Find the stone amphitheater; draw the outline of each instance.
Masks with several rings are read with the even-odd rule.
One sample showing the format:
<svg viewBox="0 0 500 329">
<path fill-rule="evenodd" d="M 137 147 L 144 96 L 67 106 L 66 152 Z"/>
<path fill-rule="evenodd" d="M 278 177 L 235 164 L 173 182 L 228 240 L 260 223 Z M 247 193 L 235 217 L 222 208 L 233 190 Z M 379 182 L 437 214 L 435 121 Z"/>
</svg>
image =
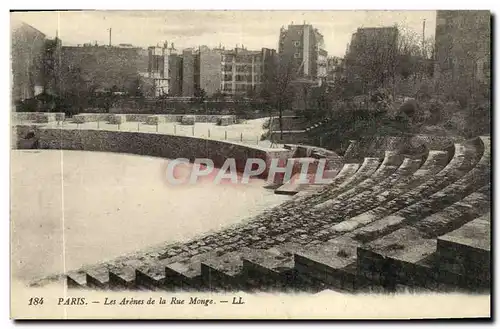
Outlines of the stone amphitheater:
<svg viewBox="0 0 500 329">
<path fill-rule="evenodd" d="M 305 188 L 283 204 L 267 210 L 248 222 L 183 243 L 172 244 L 65 274 L 67 287 L 85 289 L 190 290 L 199 291 L 300 291 L 314 293 L 329 289 L 342 292 L 379 292 L 422 291 L 490 293 L 491 149 L 489 136 L 481 136 L 470 140 L 450 141 L 421 137 L 418 152 L 408 152 L 408 148 L 387 141 L 363 146 L 354 141 L 336 166 L 335 175 L 329 184 L 309 189 Z M 33 283 L 40 286 L 48 282 L 51 278 Z"/>
</svg>

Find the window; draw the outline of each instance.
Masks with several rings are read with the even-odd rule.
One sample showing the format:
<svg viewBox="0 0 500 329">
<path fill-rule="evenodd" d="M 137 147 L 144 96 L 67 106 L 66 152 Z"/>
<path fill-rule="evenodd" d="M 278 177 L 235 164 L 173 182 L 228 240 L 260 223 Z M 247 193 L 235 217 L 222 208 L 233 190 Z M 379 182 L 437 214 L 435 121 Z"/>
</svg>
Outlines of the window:
<svg viewBox="0 0 500 329">
<path fill-rule="evenodd" d="M 300 45 L 300 41 L 294 41 L 293 43 L 295 47 L 299 47 Z"/>
</svg>

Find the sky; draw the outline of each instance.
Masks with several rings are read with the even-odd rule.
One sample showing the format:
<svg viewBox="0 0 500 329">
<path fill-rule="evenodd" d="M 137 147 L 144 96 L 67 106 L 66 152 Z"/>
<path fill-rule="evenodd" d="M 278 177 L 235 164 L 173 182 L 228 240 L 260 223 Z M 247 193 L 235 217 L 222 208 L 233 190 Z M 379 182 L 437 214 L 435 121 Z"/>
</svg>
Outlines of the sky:
<svg viewBox="0 0 500 329">
<path fill-rule="evenodd" d="M 108 44 L 109 38 L 108 28 L 112 29 L 112 44 L 126 43 L 144 47 L 161 44 L 165 41 L 175 44 L 175 48 L 181 49 L 203 45 L 214 47 L 221 45 L 227 49 L 242 45 L 251 50 L 257 50 L 263 47 L 277 49 L 280 28 L 293 23 L 300 24 L 304 22 L 311 24 L 323 34 L 326 49 L 331 56 L 343 56 L 352 35 L 358 27 L 371 27 L 400 25 L 407 33 L 413 33 L 417 38 L 421 38 L 425 18 L 425 38 L 433 37 L 435 29 L 435 11 L 82 11 L 80 12 L 25 12 L 11 13 L 11 21 L 22 21 L 33 26 L 52 39 L 59 30 L 59 36 L 65 45 L 74 45 L 88 43 Z"/>
</svg>

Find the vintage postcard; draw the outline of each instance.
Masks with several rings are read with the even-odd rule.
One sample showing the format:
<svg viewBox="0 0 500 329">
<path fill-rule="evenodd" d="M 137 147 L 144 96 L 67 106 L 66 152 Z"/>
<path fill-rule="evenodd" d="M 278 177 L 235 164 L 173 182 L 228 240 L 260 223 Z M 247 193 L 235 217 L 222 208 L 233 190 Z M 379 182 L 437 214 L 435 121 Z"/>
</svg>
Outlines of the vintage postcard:
<svg viewBox="0 0 500 329">
<path fill-rule="evenodd" d="M 491 12 L 483 11 L 150 11 L 43 11 L 11 12 L 11 132 L 10 233 L 11 317 L 15 319 L 369 319 L 490 318 L 491 258 Z"/>
</svg>

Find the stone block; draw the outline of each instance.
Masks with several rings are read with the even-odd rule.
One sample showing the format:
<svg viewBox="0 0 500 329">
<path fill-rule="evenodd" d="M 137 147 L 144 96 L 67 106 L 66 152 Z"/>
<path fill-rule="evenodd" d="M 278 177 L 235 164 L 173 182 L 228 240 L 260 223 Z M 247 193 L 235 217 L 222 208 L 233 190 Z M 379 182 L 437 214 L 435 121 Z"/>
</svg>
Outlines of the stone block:
<svg viewBox="0 0 500 329">
<path fill-rule="evenodd" d="M 353 291 L 356 286 L 356 255 L 357 243 L 346 239 L 342 240 L 331 240 L 328 242 L 309 247 L 296 253 L 294 257 L 295 263 L 295 269 L 303 276 L 308 276 L 327 285 L 329 287 L 341 290 Z"/>
<path fill-rule="evenodd" d="M 85 288 L 87 283 L 86 280 L 86 274 L 81 272 L 77 272 L 79 273 L 71 273 L 67 275 L 66 276 L 66 284 L 68 289 L 78 289 Z"/>
<path fill-rule="evenodd" d="M 136 273 L 134 268 L 126 266 L 121 268 L 114 268 L 109 270 L 109 288 L 116 290 L 127 289 L 131 289 L 135 288 Z"/>
<path fill-rule="evenodd" d="M 145 123 L 149 125 L 156 125 L 161 124 L 166 122 L 166 120 L 165 116 L 161 115 L 151 115 L 146 118 L 146 122 Z"/>
<path fill-rule="evenodd" d="M 183 116 L 182 117 L 181 124 L 186 125 L 194 125 L 195 123 L 195 119 L 196 119 L 194 115 L 185 115 Z"/>
<path fill-rule="evenodd" d="M 34 121 L 37 123 L 49 123 L 56 122 L 56 113 L 37 113 L 37 114 Z"/>
<path fill-rule="evenodd" d="M 110 124 L 122 124 L 126 122 L 126 115 L 124 114 L 112 114 L 109 116 L 109 120 L 108 120 Z"/>
<path fill-rule="evenodd" d="M 104 267 L 100 267 L 100 268 L 89 270 L 86 273 L 86 278 L 88 288 L 104 289 L 108 288 L 109 278 L 109 273 L 108 269 Z"/>
</svg>

